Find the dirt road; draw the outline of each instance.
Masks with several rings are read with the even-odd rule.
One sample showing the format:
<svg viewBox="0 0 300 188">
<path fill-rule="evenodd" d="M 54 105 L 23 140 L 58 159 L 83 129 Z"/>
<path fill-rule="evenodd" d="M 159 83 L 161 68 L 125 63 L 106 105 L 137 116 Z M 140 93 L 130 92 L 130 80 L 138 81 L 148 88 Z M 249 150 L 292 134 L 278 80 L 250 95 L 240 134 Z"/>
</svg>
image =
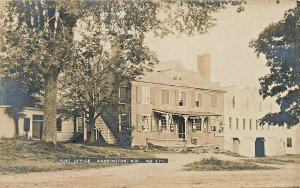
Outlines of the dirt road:
<svg viewBox="0 0 300 188">
<path fill-rule="evenodd" d="M 188 154 L 161 154 L 156 157 L 165 157 L 169 158 L 169 164 L 137 164 L 99 169 L 75 170 L 52 172 L 33 173 L 20 175 L 4 175 L 0 177 L 0 187 L 86 187 L 84 188 L 93 187 L 224 187 L 283 187 L 300 186 L 300 164 L 292 164 L 280 165 L 280 169 L 276 170 L 235 171 L 230 172 L 222 171 L 182 171 L 182 165 L 199 160 L 206 155 Z M 222 155 L 216 155 L 217 158 L 229 160 L 235 160 L 238 158 Z"/>
</svg>

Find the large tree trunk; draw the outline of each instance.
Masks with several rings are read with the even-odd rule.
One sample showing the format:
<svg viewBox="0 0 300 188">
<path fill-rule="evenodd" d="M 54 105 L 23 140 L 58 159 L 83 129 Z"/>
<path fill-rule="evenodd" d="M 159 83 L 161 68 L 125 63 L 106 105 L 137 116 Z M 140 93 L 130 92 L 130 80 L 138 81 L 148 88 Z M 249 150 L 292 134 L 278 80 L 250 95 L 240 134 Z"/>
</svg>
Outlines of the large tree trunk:
<svg viewBox="0 0 300 188">
<path fill-rule="evenodd" d="M 46 82 L 45 87 L 45 93 L 44 112 L 44 124 L 43 131 L 42 140 L 46 142 L 52 142 L 56 145 L 56 137 L 57 139 L 56 130 L 56 123 L 57 103 L 57 92 L 58 88 L 57 83 L 57 75 L 55 74 L 49 74 L 45 79 Z"/>
<path fill-rule="evenodd" d="M 18 120 L 19 122 L 19 117 L 14 116 L 13 119 L 14 119 L 15 129 L 15 137 L 18 137 L 19 135 L 19 124 Z"/>
<path fill-rule="evenodd" d="M 90 118 L 89 116 L 88 128 L 90 132 L 89 137 L 88 139 L 89 143 L 94 143 L 95 141 L 95 120 L 93 116 L 91 116 Z"/>
</svg>

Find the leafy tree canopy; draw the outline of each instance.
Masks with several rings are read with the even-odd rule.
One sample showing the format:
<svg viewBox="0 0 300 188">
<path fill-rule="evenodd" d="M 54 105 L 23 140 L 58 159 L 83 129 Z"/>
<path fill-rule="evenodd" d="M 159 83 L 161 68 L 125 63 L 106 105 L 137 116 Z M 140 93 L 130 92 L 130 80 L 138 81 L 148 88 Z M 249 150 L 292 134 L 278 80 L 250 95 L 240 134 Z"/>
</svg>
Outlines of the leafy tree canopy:
<svg viewBox="0 0 300 188">
<path fill-rule="evenodd" d="M 255 52 L 258 56 L 264 54 L 267 60 L 266 66 L 270 68 L 270 73 L 264 76 L 259 79 L 261 86 L 260 93 L 264 98 L 269 97 L 276 97 L 276 101 L 280 106 L 280 111 L 275 113 L 268 113 L 262 120 L 270 124 L 289 125 L 295 125 L 299 123 L 300 109 L 300 16 L 300 8 L 296 7 L 285 12 L 283 19 L 276 23 L 271 24 L 260 33 L 257 39 L 253 40 L 250 44 L 251 47 L 255 49 Z"/>
<path fill-rule="evenodd" d="M 2 58 L 1 65 L 4 69 L 4 75 L 24 78 L 24 84 L 27 88 L 34 87 L 44 100 L 45 119 L 44 124 L 43 140 L 56 141 L 55 121 L 56 117 L 58 81 L 59 77 L 64 75 L 72 75 L 66 73 L 78 63 L 85 64 L 88 69 L 81 71 L 86 79 L 88 71 L 99 70 L 88 67 L 101 62 L 106 67 L 107 62 L 113 62 L 108 70 L 115 70 L 112 75 L 122 75 L 126 78 L 132 79 L 142 74 L 146 70 L 151 70 L 151 66 L 155 61 L 144 41 L 145 34 L 152 31 L 156 36 L 163 37 L 171 33 L 178 34 L 184 33 L 190 35 L 207 33 L 210 28 L 214 26 L 216 21 L 212 15 L 229 5 L 238 6 L 237 10 L 242 11 L 242 1 L 220 0 L 132 0 L 101 0 L 97 1 L 81 0 L 24 0 L 20 1 L 8 1 L 3 18 L 4 23 L 0 30 L 3 43 L 1 48 L 4 52 Z M 109 55 L 115 40 L 119 51 L 115 57 Z M 135 67 L 128 72 L 122 68 Z M 94 51 L 104 50 L 96 56 Z M 76 56 L 77 51 L 82 57 Z M 88 80 L 84 81 L 90 84 Z"/>
</svg>

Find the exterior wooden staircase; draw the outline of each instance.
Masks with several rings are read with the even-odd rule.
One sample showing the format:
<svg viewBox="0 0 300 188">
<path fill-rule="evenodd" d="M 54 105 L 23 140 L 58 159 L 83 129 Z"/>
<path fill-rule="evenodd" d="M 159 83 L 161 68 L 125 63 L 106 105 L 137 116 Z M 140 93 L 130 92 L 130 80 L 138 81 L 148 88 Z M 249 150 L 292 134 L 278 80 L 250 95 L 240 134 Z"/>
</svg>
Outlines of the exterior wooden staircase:
<svg viewBox="0 0 300 188">
<path fill-rule="evenodd" d="M 96 119 L 95 126 L 96 128 L 102 136 L 106 143 L 109 144 L 113 144 L 113 145 L 117 144 L 117 140 L 113 133 L 110 130 L 107 125 L 102 118 L 103 117 L 99 117 Z"/>
</svg>

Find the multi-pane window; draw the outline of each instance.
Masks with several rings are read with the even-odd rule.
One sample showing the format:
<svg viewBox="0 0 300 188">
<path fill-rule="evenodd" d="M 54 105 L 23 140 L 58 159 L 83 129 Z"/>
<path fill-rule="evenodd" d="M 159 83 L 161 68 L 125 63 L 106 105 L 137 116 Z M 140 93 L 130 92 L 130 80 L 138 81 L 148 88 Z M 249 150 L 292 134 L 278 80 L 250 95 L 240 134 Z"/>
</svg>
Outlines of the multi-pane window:
<svg viewBox="0 0 300 188">
<path fill-rule="evenodd" d="M 256 131 L 258 129 L 259 121 L 260 120 L 256 120 Z"/>
<path fill-rule="evenodd" d="M 232 119 L 233 118 L 229 117 L 229 129 L 232 129 Z"/>
<path fill-rule="evenodd" d="M 119 87 L 119 102 L 122 103 L 126 103 L 127 99 L 127 90 L 125 86 L 121 86 L 123 87 Z"/>
<path fill-rule="evenodd" d="M 192 129 L 194 131 L 201 131 L 201 119 L 194 119 Z"/>
<path fill-rule="evenodd" d="M 246 119 L 243 119 L 243 130 L 245 130 L 246 124 Z"/>
<path fill-rule="evenodd" d="M 169 94 L 169 90 L 165 89 L 162 89 L 161 92 L 161 103 L 164 104 L 169 104 L 169 96 L 170 98 Z"/>
<path fill-rule="evenodd" d="M 60 118 L 56 119 L 56 128 L 57 132 L 61 132 L 62 130 L 62 120 L 63 119 Z"/>
<path fill-rule="evenodd" d="M 162 116 L 161 121 L 161 127 L 163 131 L 166 131 L 167 129 L 167 118 L 164 116 Z"/>
<path fill-rule="evenodd" d="M 197 107 L 201 107 L 202 105 L 202 93 L 196 93 L 196 97 L 195 102 L 196 100 L 196 105 Z"/>
<path fill-rule="evenodd" d="M 252 121 L 253 120 L 249 119 L 249 128 L 251 131 L 252 127 Z"/>
<path fill-rule="evenodd" d="M 25 132 L 29 132 L 30 130 L 30 118 L 24 118 L 24 130 Z"/>
<path fill-rule="evenodd" d="M 179 106 L 186 106 L 186 91 L 180 91 L 179 94 Z"/>
<path fill-rule="evenodd" d="M 217 94 L 211 94 L 211 107 L 217 107 Z"/>
<path fill-rule="evenodd" d="M 81 132 L 83 129 L 83 122 L 81 117 L 78 117 L 76 120 L 77 127 L 77 131 Z"/>
<path fill-rule="evenodd" d="M 119 131 L 122 132 L 126 130 L 127 126 L 127 115 L 125 114 L 120 114 L 119 117 Z"/>
<path fill-rule="evenodd" d="M 292 138 L 287 138 L 287 147 L 292 147 Z"/>
<path fill-rule="evenodd" d="M 240 119 L 236 118 L 236 129 L 239 129 L 239 120 Z"/>
<path fill-rule="evenodd" d="M 33 115 L 33 119 L 32 117 L 33 121 L 43 121 L 44 120 L 44 116 L 42 115 Z"/>
<path fill-rule="evenodd" d="M 146 86 L 142 86 L 141 89 L 142 87 L 142 104 L 150 104 L 150 87 Z"/>
<path fill-rule="evenodd" d="M 150 129 L 151 120 L 151 116 L 149 115 L 142 115 L 142 130 L 145 131 L 149 131 Z"/>
</svg>

